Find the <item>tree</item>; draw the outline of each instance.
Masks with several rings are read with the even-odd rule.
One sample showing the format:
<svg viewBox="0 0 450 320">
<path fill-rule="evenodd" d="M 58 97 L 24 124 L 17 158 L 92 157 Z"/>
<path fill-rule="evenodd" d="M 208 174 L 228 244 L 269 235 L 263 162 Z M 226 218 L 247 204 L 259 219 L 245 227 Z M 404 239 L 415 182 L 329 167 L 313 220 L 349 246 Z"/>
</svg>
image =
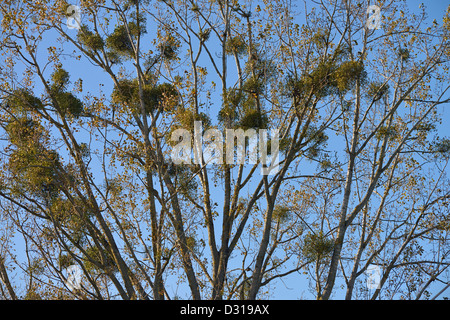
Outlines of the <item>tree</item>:
<svg viewBox="0 0 450 320">
<path fill-rule="evenodd" d="M 287 277 L 307 278 L 317 299 L 344 298 L 427 298 L 431 284 L 444 281 L 449 259 L 448 224 L 449 181 L 446 172 L 449 156 L 449 139 L 438 135 L 442 121 L 439 106 L 449 102 L 449 54 L 450 10 L 430 23 L 424 6 L 415 14 L 402 2 L 377 1 L 382 14 L 379 27 L 372 25 L 368 1 L 319 1 L 298 8 L 291 2 L 215 0 L 186 1 L 166 0 L 82 0 L 76 8 L 64 1 L 4 1 L 0 5 L 2 19 L 0 88 L 1 96 L 0 122 L 3 134 L 0 189 L 3 239 L 0 251 L 0 294 L 7 299 L 176 299 L 178 287 L 190 299 L 251 299 L 278 296 L 272 285 Z M 222 161 L 211 163 L 203 150 L 238 156 L 242 145 L 251 154 L 249 133 L 258 132 L 259 152 L 280 160 L 276 170 L 259 157 L 256 162 Z M 67 286 L 67 268 L 76 264 L 82 271 L 81 289 Z M 380 270 L 379 286 L 371 292 L 364 280 L 373 265 Z M 172 157 L 176 145 L 191 146 L 181 163 Z M 12 232 L 24 240 L 19 253 L 13 255 Z M 81 20 L 71 29 L 66 21 L 79 7 Z M 12 282 L 11 273 L 16 265 L 27 282 Z M 227 144 L 219 144 L 221 136 L 207 134 L 221 132 L 225 142 L 227 129 L 236 133 Z M 296 292 L 305 290 L 300 280 Z"/>
</svg>

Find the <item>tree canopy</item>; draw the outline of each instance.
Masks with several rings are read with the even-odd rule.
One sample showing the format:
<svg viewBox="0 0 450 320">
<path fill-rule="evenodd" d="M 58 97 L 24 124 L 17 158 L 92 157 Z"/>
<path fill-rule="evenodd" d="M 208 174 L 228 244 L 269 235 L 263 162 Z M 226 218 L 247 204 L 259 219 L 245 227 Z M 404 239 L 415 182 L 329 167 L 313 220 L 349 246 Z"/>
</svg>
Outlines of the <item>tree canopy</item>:
<svg viewBox="0 0 450 320">
<path fill-rule="evenodd" d="M 425 5 L 413 9 L 408 1 L 321 0 L 317 1 L 187 0 L 80 0 L 73 4 L 63 0 L 1 0 L 0 5 L 1 28 L 0 47 L 0 297 L 6 299 L 278 299 L 287 285 L 291 298 L 344 299 L 433 299 L 433 284 L 449 288 L 450 234 L 448 161 L 450 156 L 447 120 L 441 107 L 450 103 L 450 6 L 438 16 L 430 16 Z M 279 153 L 277 170 L 269 171 L 264 161 L 208 163 L 203 149 L 239 155 L 239 140 L 249 157 L 252 131 L 257 133 L 259 152 L 273 159 Z M 192 147 L 186 155 L 191 161 L 175 162 L 172 151 L 180 142 Z M 68 267 L 77 266 L 81 276 L 79 285 L 74 284 Z M 225 147 L 227 129 L 242 134 Z M 375 288 L 367 284 L 373 270 L 379 272 Z M 80 19 L 69 25 L 75 7 Z M 372 14 L 370 4 L 381 10 Z"/>
</svg>

